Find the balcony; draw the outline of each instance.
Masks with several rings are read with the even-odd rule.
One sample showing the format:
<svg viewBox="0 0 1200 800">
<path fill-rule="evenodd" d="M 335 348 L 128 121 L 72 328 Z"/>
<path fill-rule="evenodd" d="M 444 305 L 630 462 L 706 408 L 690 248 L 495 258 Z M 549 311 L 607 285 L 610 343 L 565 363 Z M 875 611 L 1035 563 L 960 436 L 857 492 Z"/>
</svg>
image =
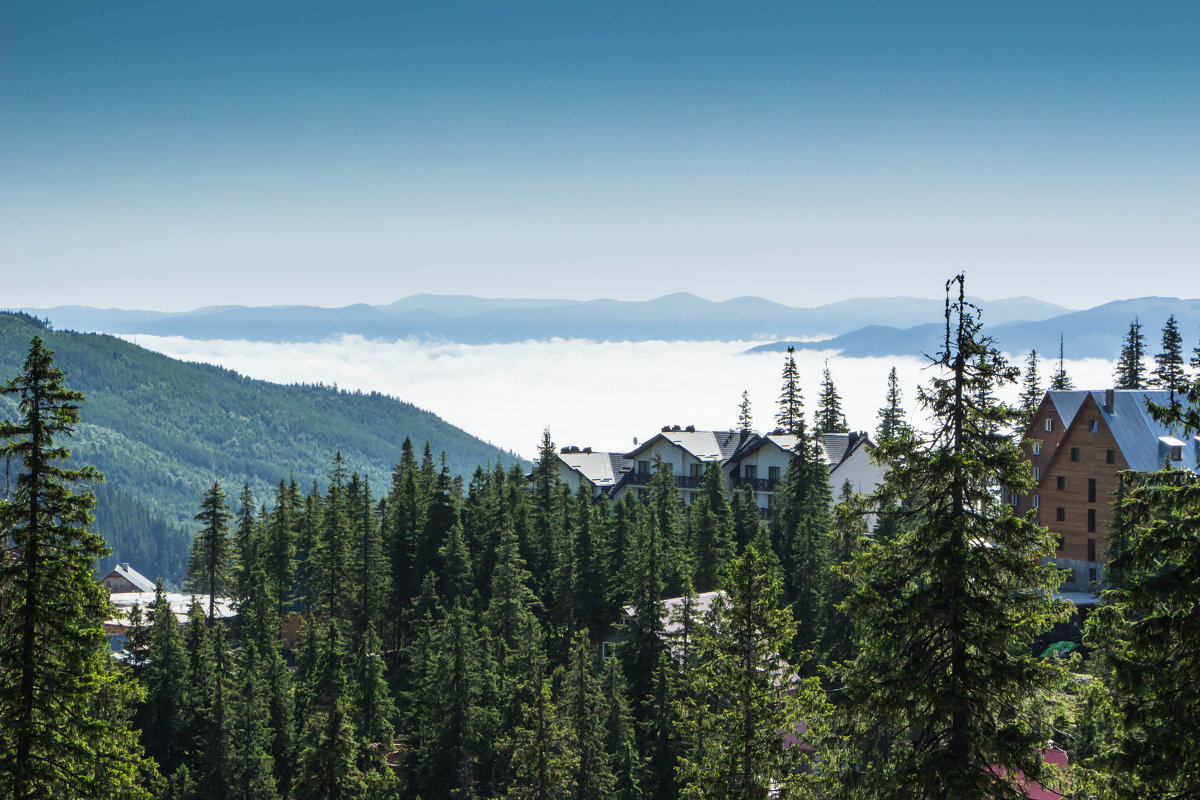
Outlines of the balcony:
<svg viewBox="0 0 1200 800">
<path fill-rule="evenodd" d="M 767 478 L 746 478 L 734 476 L 730 479 L 731 488 L 741 488 L 748 485 L 753 491 L 760 492 L 772 492 L 777 490 L 781 482 L 780 480 Z"/>
</svg>

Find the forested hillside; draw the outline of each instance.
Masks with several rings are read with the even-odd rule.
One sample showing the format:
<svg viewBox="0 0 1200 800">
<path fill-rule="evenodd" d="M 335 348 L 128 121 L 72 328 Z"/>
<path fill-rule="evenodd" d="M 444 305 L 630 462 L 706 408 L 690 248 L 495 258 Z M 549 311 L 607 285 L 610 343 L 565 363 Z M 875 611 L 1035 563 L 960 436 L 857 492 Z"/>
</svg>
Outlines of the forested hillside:
<svg viewBox="0 0 1200 800">
<path fill-rule="evenodd" d="M 72 387 L 86 394 L 81 423 L 69 446 L 78 462 L 96 465 L 107 477 L 107 488 L 98 494 L 97 526 L 115 549 L 115 558 L 127 560 L 151 577 L 160 574 L 173 581 L 181 579 L 193 516 L 203 493 L 215 480 L 234 488 L 248 481 L 258 497 L 267 497 L 280 476 L 292 474 L 301 486 L 324 480 L 336 451 L 341 451 L 347 468 L 385 486 L 406 437 L 418 443 L 429 442 L 434 453 L 445 452 L 446 463 L 453 474 L 470 474 L 478 464 L 517 462 L 517 458 L 466 433 L 427 411 L 378 393 L 347 392 L 323 385 L 280 385 L 250 379 L 220 367 L 176 361 L 111 336 L 46 330 L 27 315 L 0 313 L 0 378 L 17 374 L 33 336 L 41 334 Z M 13 418 L 16 405 L 5 397 L 0 416 Z"/>
</svg>

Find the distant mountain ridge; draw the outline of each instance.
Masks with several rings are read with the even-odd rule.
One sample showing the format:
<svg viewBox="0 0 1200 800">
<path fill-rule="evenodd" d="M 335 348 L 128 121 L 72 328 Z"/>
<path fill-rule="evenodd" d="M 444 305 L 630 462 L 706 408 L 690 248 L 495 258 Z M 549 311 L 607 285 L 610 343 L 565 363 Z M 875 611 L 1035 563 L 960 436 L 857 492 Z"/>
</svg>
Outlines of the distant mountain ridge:
<svg viewBox="0 0 1200 800">
<path fill-rule="evenodd" d="M 209 306 L 182 313 L 64 306 L 46 309 L 24 308 L 19 310 L 50 319 L 57 328 L 104 333 L 179 336 L 196 339 L 240 339 L 275 342 L 318 341 L 348 333 L 375 339 L 418 338 L 484 344 L 560 338 L 580 338 L 604 341 L 689 340 L 757 340 L 838 335 L 869 323 L 904 328 L 940 318 L 943 300 L 905 297 L 855 299 L 808 308 L 792 307 L 759 297 L 741 297 L 714 302 L 682 292 L 644 301 L 479 298 L 466 295 L 415 295 L 384 305 L 357 304 L 336 308 L 297 305 L 257 307 L 241 306 Z M 995 321 L 1040 320 L 1070 312 L 1066 308 L 1025 296 L 994 301 L 976 300 Z"/>
<path fill-rule="evenodd" d="M 96 465 L 108 477 L 102 501 L 118 492 L 122 512 L 97 514 L 116 528 L 100 531 L 115 542 L 125 542 L 122 519 L 145 513 L 152 524 L 189 532 L 203 492 L 218 480 L 234 502 L 243 483 L 250 483 L 258 503 L 269 503 L 278 480 L 293 475 L 305 492 L 317 481 L 323 484 L 336 451 L 341 451 L 348 470 L 369 477 L 377 497 L 385 492 L 407 436 L 418 452 L 428 440 L 435 456 L 444 450 L 448 469 L 468 478 L 477 466 L 489 463 L 515 464 L 521 459 L 466 433 L 430 412 L 379 393 L 348 392 L 321 385 L 282 385 L 251 379 L 221 367 L 174 360 L 112 336 L 47 330 L 18 315 L 0 313 L 0 379 L 6 380 L 18 374 L 33 336 L 40 335 L 65 373 L 68 386 L 85 394 L 80 427 L 67 445 L 79 461 Z M 160 561 L 137 566 L 145 574 L 179 579 L 187 551 L 149 555 Z M 11 398 L 0 397 L 0 418 L 14 418 L 17 410 Z M 153 543 L 142 543 L 142 552 L 119 551 L 118 555 L 135 562 Z"/>
<path fill-rule="evenodd" d="M 1089 309 L 1065 313 L 1041 320 L 996 322 L 983 312 L 984 332 L 995 339 L 999 348 L 1014 356 L 1036 349 L 1045 359 L 1056 357 L 1061 334 L 1066 358 L 1095 358 L 1116 359 L 1130 324 L 1136 316 L 1141 323 L 1148 356 L 1158 352 L 1162 327 L 1169 316 L 1174 313 L 1189 354 L 1196 343 L 1200 320 L 1200 299 L 1183 299 L 1152 296 L 1111 302 Z M 934 353 L 944 333 L 944 325 L 933 322 L 909 327 L 870 325 L 819 341 L 778 341 L 750 348 L 752 352 L 781 351 L 787 348 L 836 351 L 845 357 L 877 357 Z"/>
</svg>

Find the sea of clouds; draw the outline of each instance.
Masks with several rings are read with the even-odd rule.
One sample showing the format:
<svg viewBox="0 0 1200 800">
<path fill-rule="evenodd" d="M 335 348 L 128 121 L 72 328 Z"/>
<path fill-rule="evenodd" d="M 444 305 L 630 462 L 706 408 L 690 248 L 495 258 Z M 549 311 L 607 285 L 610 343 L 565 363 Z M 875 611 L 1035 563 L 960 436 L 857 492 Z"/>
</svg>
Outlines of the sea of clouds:
<svg viewBox="0 0 1200 800">
<path fill-rule="evenodd" d="M 425 408 L 474 435 L 528 458 L 534 456 L 543 430 L 548 427 L 557 445 L 590 446 L 598 450 L 625 451 L 659 431 L 663 425 L 694 425 L 699 429 L 725 429 L 736 425 L 743 390 L 749 391 L 755 428 L 762 431 L 773 429 L 784 353 L 746 353 L 757 341 L 600 342 L 570 339 L 487 345 L 373 340 L 354 335 L 313 343 L 283 343 L 130 335 L 128 341 L 178 359 L 219 365 L 252 377 L 279 383 L 325 383 L 351 390 L 378 391 Z M 811 416 L 827 359 L 851 429 L 874 431 L 885 397 L 888 371 L 896 366 L 906 408 L 918 425 L 923 420 L 916 407 L 916 386 L 929 382 L 928 360 L 914 357 L 844 358 L 829 350 L 796 352 L 806 406 Z M 1080 389 L 1111 386 L 1112 362 L 1100 359 L 1067 361 L 1068 372 Z M 1042 361 L 1043 386 L 1054 366 Z M 1016 398 L 1015 386 L 1000 396 Z"/>
</svg>

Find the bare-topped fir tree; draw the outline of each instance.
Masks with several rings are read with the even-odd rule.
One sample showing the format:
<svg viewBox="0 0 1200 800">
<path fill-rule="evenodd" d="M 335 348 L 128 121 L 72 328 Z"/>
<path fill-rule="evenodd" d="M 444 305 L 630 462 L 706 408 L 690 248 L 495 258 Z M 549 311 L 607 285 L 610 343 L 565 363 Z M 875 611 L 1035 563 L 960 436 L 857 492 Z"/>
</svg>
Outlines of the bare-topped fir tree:
<svg viewBox="0 0 1200 800">
<path fill-rule="evenodd" d="M 834 672 L 831 684 L 839 688 L 833 710 L 812 714 L 807 740 L 819 751 L 827 798 L 951 797 L 966 800 L 1024 796 L 1016 776 L 1045 783 L 1055 781 L 1041 754 L 1051 739 L 1051 704 L 1064 676 L 1060 665 L 1034 656 L 1028 644 L 1066 614 L 1051 597 L 1058 580 L 1054 565 L 1045 563 L 1053 552 L 1052 537 L 1030 519 L 1016 516 L 999 489 L 1030 490 L 1033 476 L 1021 451 L 1006 431 L 1016 411 L 994 399 L 994 388 L 1015 382 L 1017 373 L 981 331 L 977 309 L 964 299 L 962 275 L 947 283 L 945 340 L 933 363 L 941 372 L 918 397 L 930 414 L 934 429 L 880 442 L 878 452 L 889 470 L 882 492 L 911 499 L 889 536 L 869 540 L 852 564 L 856 584 L 845 606 L 855 620 L 856 658 Z"/>
</svg>

